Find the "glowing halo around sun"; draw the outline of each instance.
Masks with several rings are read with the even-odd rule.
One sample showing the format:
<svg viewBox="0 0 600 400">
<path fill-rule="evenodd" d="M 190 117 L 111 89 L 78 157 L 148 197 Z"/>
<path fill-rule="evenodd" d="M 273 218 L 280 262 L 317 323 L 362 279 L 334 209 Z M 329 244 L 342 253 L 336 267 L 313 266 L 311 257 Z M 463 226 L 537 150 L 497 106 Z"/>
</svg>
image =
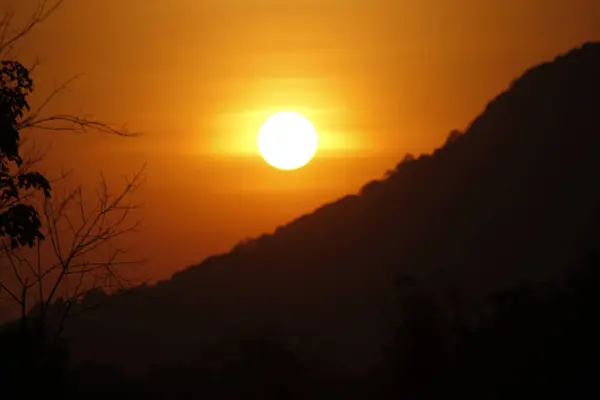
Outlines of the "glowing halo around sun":
<svg viewBox="0 0 600 400">
<path fill-rule="evenodd" d="M 284 170 L 294 170 L 305 166 L 313 157 L 317 151 L 318 143 L 318 136 L 314 127 L 310 121 L 299 113 L 288 111 L 284 111 L 275 114 L 268 118 L 266 122 L 261 126 L 258 136 L 258 149 L 261 156 L 267 163 L 276 168 Z"/>
</svg>

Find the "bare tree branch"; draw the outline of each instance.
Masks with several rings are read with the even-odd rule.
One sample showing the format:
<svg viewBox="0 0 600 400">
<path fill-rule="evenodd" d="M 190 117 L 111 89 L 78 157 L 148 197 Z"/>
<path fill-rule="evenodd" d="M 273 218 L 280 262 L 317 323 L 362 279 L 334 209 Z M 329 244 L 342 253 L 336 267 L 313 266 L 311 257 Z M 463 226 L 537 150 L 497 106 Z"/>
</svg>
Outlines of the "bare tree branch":
<svg viewBox="0 0 600 400">
<path fill-rule="evenodd" d="M 37 110 L 32 116 L 25 119 L 18 126 L 19 130 L 34 129 L 56 131 L 68 131 L 78 133 L 93 131 L 129 137 L 138 136 L 139 133 L 129 131 L 126 126 L 118 127 L 96 120 L 90 117 L 80 117 L 68 114 L 58 114 L 45 117 L 40 117 L 35 113 L 41 110 Z M 51 97 L 56 95 L 53 91 Z"/>
<path fill-rule="evenodd" d="M 31 111 L 28 115 L 17 122 L 16 130 L 35 129 L 57 131 L 83 132 L 92 131 L 123 136 L 136 136 L 139 134 L 130 131 L 124 126 L 113 126 L 89 116 L 81 116 L 70 114 L 57 114 L 45 115 L 44 112 L 54 99 L 60 94 L 67 90 L 72 83 L 82 75 L 78 74 L 68 79 L 56 87 L 44 98 L 36 109 Z M 13 8 L 9 6 L 4 12 L 0 20 L 0 60 L 7 60 L 12 59 L 14 46 L 54 14 L 65 0 L 37 0 L 37 3 L 25 22 L 17 28 L 13 27 L 15 19 L 15 13 Z M 40 64 L 41 60 L 36 56 L 28 70 L 30 75 Z"/>
<path fill-rule="evenodd" d="M 89 291 L 94 289 L 123 290 L 134 287 L 136 283 L 126 278 L 121 271 L 142 261 L 126 258 L 126 251 L 117 241 L 120 237 L 137 231 L 141 222 L 134 214 L 142 205 L 133 201 L 132 196 L 143 182 L 144 167 L 139 172 L 125 178 L 123 188 L 114 194 L 110 191 L 106 179 L 102 176 L 95 198 L 88 196 L 81 186 L 67 192 L 62 196 L 42 199 L 42 210 L 44 225 L 42 231 L 47 240 L 38 240 L 35 248 L 14 248 L 8 243 L 9 238 L 0 239 L 0 273 L 2 269 L 2 261 L 12 274 L 12 282 L 0 277 L 0 299 L 11 301 L 20 308 L 23 316 L 30 311 L 27 304 L 38 304 L 40 315 L 44 318 L 57 299 L 62 299 L 63 308 L 58 322 L 59 327 L 75 308 L 79 314 L 82 307 L 77 306 Z M 35 154 L 24 162 L 18 173 L 26 174 L 44 156 Z M 32 191 L 28 199 L 35 202 L 36 198 Z M 58 179 L 64 178 L 68 174 L 62 174 Z M 92 200 L 94 204 L 86 206 Z"/>
<path fill-rule="evenodd" d="M 31 32 L 35 28 L 46 20 L 63 4 L 64 0 L 38 0 L 36 7 L 25 24 L 16 29 L 12 29 L 15 14 L 12 8 L 6 10 L 0 22 L 0 57 L 6 58 L 12 51 L 16 43 Z"/>
<path fill-rule="evenodd" d="M 130 221 L 131 212 L 139 208 L 139 204 L 125 202 L 127 198 L 138 188 L 142 178 L 143 169 L 127 182 L 122 190 L 114 196 L 110 195 L 105 179 L 101 184 L 101 195 L 91 212 L 76 212 L 79 217 L 76 224 L 69 215 L 69 210 L 84 210 L 84 191 L 79 188 L 63 199 L 58 201 L 58 207 L 51 205 L 50 201 L 46 202 L 45 213 L 49 236 L 53 244 L 54 252 L 60 266 L 60 271 L 49 294 L 46 298 L 44 308 L 49 307 L 63 282 L 70 275 L 87 274 L 93 272 L 97 278 L 99 273 L 103 274 L 104 278 L 117 283 L 119 287 L 126 287 L 130 282 L 126 280 L 117 267 L 134 264 L 136 260 L 119 260 L 118 257 L 125 253 L 114 241 L 125 234 L 134 232 L 140 224 L 139 220 Z M 79 282 L 69 295 L 70 299 L 75 301 L 80 294 L 83 283 Z M 61 242 L 61 236 L 72 236 L 68 244 Z M 86 287 L 87 291 L 96 286 Z M 110 249 L 110 253 L 102 252 Z M 66 226 L 67 230 L 60 230 Z"/>
</svg>

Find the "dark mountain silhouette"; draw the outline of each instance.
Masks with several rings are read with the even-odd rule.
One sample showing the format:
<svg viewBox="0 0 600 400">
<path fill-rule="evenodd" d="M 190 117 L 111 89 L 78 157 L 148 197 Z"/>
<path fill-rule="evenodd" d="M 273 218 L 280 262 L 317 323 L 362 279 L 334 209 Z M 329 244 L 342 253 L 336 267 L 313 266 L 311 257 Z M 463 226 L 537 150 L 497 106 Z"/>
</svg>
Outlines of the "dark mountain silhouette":
<svg viewBox="0 0 600 400">
<path fill-rule="evenodd" d="M 396 278 L 407 274 L 426 285 L 434 303 L 478 314 L 481 301 L 491 292 L 510 289 L 524 279 L 537 283 L 562 274 L 600 243 L 600 191 L 595 187 L 600 170 L 600 43 L 588 43 L 550 62 L 534 67 L 510 85 L 509 89 L 491 101 L 464 133 L 453 131 L 444 145 L 431 154 L 406 158 L 384 179 L 366 184 L 359 193 L 337 200 L 274 231 L 174 275 L 170 280 L 137 290 L 133 294 L 72 320 L 66 328 L 74 359 L 119 364 L 133 371 L 164 363 L 186 361 L 226 336 L 258 332 L 265 326 L 275 326 L 287 342 L 321 355 L 317 363 L 331 375 L 362 373 L 381 359 L 381 348 L 388 340 L 388 306 L 394 302 Z"/>
</svg>

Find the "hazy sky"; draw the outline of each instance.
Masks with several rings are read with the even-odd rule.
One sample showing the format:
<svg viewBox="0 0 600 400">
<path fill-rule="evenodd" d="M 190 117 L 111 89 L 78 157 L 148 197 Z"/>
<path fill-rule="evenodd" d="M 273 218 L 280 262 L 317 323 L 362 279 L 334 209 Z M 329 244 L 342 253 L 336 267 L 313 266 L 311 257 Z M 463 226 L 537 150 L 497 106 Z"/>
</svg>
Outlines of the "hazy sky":
<svg viewBox="0 0 600 400">
<path fill-rule="evenodd" d="M 105 121 L 126 125 L 145 134 L 134 139 L 66 134 L 35 134 L 38 143 L 54 143 L 44 168 L 54 172 L 59 166 L 76 169 L 76 177 L 92 187 L 102 170 L 112 179 L 147 164 L 147 183 L 139 194 L 145 200 L 145 229 L 131 242 L 138 252 L 151 260 L 146 274 L 160 279 L 215 252 L 226 251 L 242 238 L 263 233 L 344 194 L 356 192 L 366 181 L 381 177 L 408 152 L 427 152 L 441 144 L 452 128 L 464 129 L 489 101 L 525 69 L 589 40 L 600 40 L 600 1 L 594 0 L 268 0 L 68 0 L 56 14 L 22 43 L 17 55 L 26 62 L 39 55 L 42 62 L 33 75 L 37 88 L 33 103 L 42 99 L 55 85 L 76 74 L 84 73 L 53 105 L 53 111 L 91 114 Z M 312 120 L 320 134 L 321 148 L 309 166 L 294 172 L 277 171 L 260 160 L 256 148 L 256 132 L 268 114 L 284 109 L 300 111 Z M 21 12 L 35 0 L 4 1 L 0 4 L 14 3 Z"/>
</svg>

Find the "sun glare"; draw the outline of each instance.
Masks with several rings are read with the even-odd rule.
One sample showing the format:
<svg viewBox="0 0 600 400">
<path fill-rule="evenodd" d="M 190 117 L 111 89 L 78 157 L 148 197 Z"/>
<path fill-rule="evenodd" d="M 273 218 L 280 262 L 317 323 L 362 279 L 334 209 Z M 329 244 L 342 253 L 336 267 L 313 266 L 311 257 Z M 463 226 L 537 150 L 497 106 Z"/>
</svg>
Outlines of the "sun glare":
<svg viewBox="0 0 600 400">
<path fill-rule="evenodd" d="M 295 112 L 284 111 L 274 114 L 264 123 L 260 129 L 258 137 L 258 148 L 261 155 L 266 162 L 272 166 L 284 170 L 292 170 L 297 169 L 307 164 L 313 157 L 316 152 L 318 144 L 318 138 L 316 130 L 310 121 L 303 116 Z"/>
</svg>

